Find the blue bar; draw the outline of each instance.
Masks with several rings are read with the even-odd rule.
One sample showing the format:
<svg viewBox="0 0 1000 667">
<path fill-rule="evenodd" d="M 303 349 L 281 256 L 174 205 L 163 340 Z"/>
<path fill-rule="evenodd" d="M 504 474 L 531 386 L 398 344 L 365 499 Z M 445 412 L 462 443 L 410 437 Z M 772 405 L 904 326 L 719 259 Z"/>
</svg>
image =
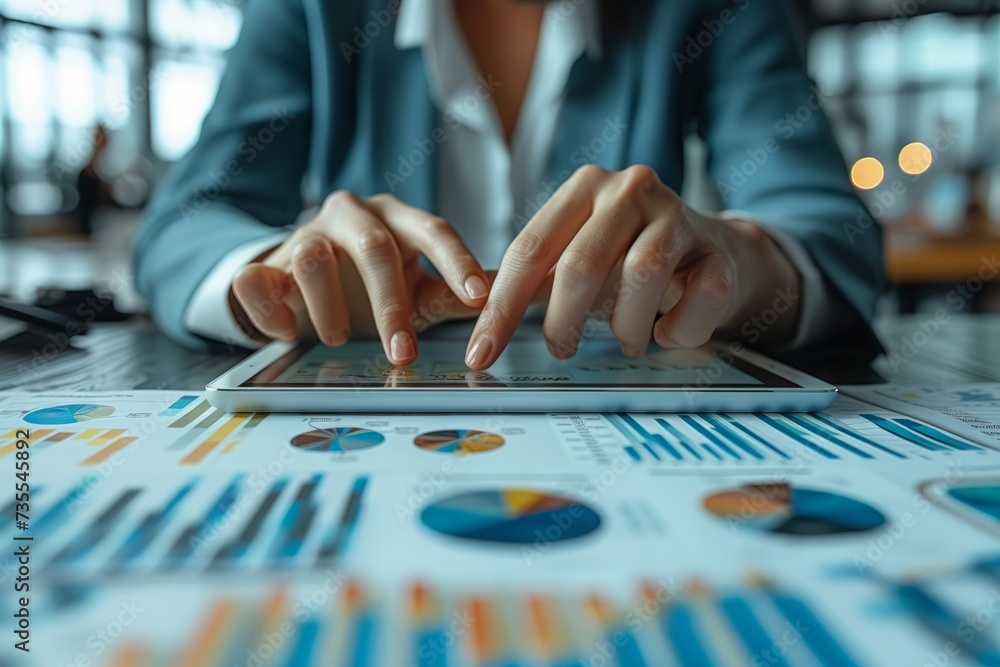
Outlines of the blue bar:
<svg viewBox="0 0 1000 667">
<path fill-rule="evenodd" d="M 755 657 L 768 656 L 768 664 L 777 667 L 789 667 L 788 662 L 774 651 L 776 645 L 756 616 L 750 605 L 744 598 L 736 596 L 727 596 L 719 599 L 719 606 L 744 644 L 749 655 Z"/>
<path fill-rule="evenodd" d="M 68 492 L 59 500 L 49 508 L 47 512 L 40 517 L 34 524 L 32 532 L 36 538 L 40 538 L 45 532 L 45 529 L 51 524 L 55 524 L 69 511 L 71 506 L 77 502 L 79 497 L 88 491 L 87 479 L 86 479 Z"/>
<path fill-rule="evenodd" d="M 626 423 L 637 431 L 644 439 L 653 441 L 662 448 L 676 460 L 683 460 L 683 456 L 664 438 L 660 435 L 651 433 L 644 429 L 630 414 L 624 413 L 620 416 Z"/>
<path fill-rule="evenodd" d="M 981 632 L 962 634 L 958 628 L 964 627 L 969 628 L 967 621 L 943 605 L 940 601 L 919 585 L 902 583 L 893 585 L 896 596 L 922 624 L 940 637 L 961 647 L 963 653 L 984 667 L 995 667 L 1000 664 L 1000 650 Z"/>
<path fill-rule="evenodd" d="M 364 611 L 359 617 L 355 626 L 353 650 L 346 664 L 352 667 L 371 667 L 374 655 L 373 646 L 377 631 L 377 621 L 374 615 L 368 611 Z"/>
<path fill-rule="evenodd" d="M 144 519 L 129 535 L 112 558 L 112 563 L 121 564 L 132 560 L 141 554 L 158 535 L 158 531 L 165 523 L 173 511 L 193 489 L 197 482 L 193 480 L 178 491 L 159 512 L 147 515 Z"/>
<path fill-rule="evenodd" d="M 89 553 L 103 541 L 114 529 L 116 522 L 134 500 L 141 494 L 142 490 L 133 488 L 123 492 L 70 543 L 54 556 L 50 564 L 56 564 L 65 561 L 73 561 L 81 559 Z"/>
<path fill-rule="evenodd" d="M 617 631 L 609 634 L 607 639 L 612 645 L 617 647 L 618 667 L 648 667 L 648 664 L 644 657 L 641 649 L 634 634 L 623 627 Z M 584 663 L 580 661 L 574 661 L 571 665 L 578 666 L 588 665 L 591 663 Z"/>
<path fill-rule="evenodd" d="M 783 434 L 791 438 L 800 444 L 828 459 L 838 459 L 839 457 L 817 445 L 813 444 L 795 430 L 780 422 L 767 416 L 766 414 L 760 413 L 755 415 L 766 424 Z"/>
<path fill-rule="evenodd" d="M 879 450 L 887 453 L 898 458 L 905 459 L 909 457 L 888 447 L 882 445 L 874 441 L 859 433 L 855 432 L 846 426 L 839 423 L 834 418 L 829 418 L 821 413 L 813 415 L 813 416 L 832 428 L 841 432 Z"/>
<path fill-rule="evenodd" d="M 308 619 L 300 624 L 298 630 L 298 636 L 293 649 L 289 654 L 287 661 L 285 661 L 285 667 L 300 667 L 304 665 L 311 665 L 313 661 L 313 655 L 316 648 L 320 630 L 318 622 L 312 619 Z"/>
<path fill-rule="evenodd" d="M 763 460 L 764 456 L 759 453 L 755 448 L 736 433 L 732 431 L 721 421 L 715 416 L 710 414 L 706 414 L 701 417 L 710 424 L 711 424 L 715 431 L 722 434 L 743 450 L 758 460 Z"/>
<path fill-rule="evenodd" d="M 980 448 L 955 438 L 939 430 L 909 419 L 901 418 L 897 422 L 911 429 L 912 430 L 929 437 L 953 448 L 964 451 L 974 451 Z"/>
<path fill-rule="evenodd" d="M 329 529 L 323 540 L 318 557 L 321 561 L 340 556 L 345 552 L 358 522 L 363 496 L 369 480 L 368 476 L 359 476 L 355 480 L 346 505 L 338 522 L 333 524 Z"/>
<path fill-rule="evenodd" d="M 713 449 L 710 444 L 706 443 L 702 443 L 702 447 L 718 460 L 722 461 L 722 456 Z"/>
<path fill-rule="evenodd" d="M 443 629 L 436 628 L 432 630 L 418 630 L 416 642 L 416 655 L 411 664 L 417 667 L 449 667 L 447 643 L 449 638 Z M 451 645 L 456 644 L 452 641 Z"/>
<path fill-rule="evenodd" d="M 683 434 L 666 420 L 661 418 L 656 418 L 655 421 L 668 433 L 677 439 L 681 446 L 690 453 L 698 460 L 703 460 L 702 456 L 688 441 Z"/>
<path fill-rule="evenodd" d="M 794 627 L 799 627 L 800 623 L 809 629 L 801 634 L 802 640 L 809 648 L 820 664 L 824 667 L 858 667 L 858 663 L 848 655 L 837 639 L 833 637 L 820 620 L 807 605 L 800 600 L 782 593 L 774 592 L 770 596 L 775 605 L 788 622 Z"/>
<path fill-rule="evenodd" d="M 673 648 L 681 665 L 685 667 L 711 667 L 715 664 L 703 642 L 688 603 L 680 602 L 668 609 L 665 630 L 669 645 Z"/>
<path fill-rule="evenodd" d="M 278 499 L 282 494 L 287 486 L 287 479 L 281 478 L 274 482 L 243 528 L 231 541 L 221 547 L 213 558 L 215 562 L 226 560 L 234 561 L 242 558 L 247 554 L 257 537 L 260 530 Z"/>
<path fill-rule="evenodd" d="M 177 400 L 167 408 L 160 413 L 159 416 L 166 417 L 176 416 L 186 408 L 190 404 L 196 400 L 199 396 L 183 396 Z"/>
<path fill-rule="evenodd" d="M 931 451 L 948 451 L 948 448 L 935 442 L 926 439 L 904 428 L 895 422 L 870 414 L 862 414 L 861 416 L 885 431 L 904 439 L 912 443 Z"/>
<path fill-rule="evenodd" d="M 278 557 L 287 557 L 294 556 L 301 544 L 301 539 L 294 539 L 293 533 L 305 516 L 309 516 L 312 508 L 311 498 L 322 478 L 322 474 L 316 474 L 307 481 L 303 482 L 298 492 L 289 506 L 278 528 L 275 540 L 271 550 L 272 555 Z"/>
<path fill-rule="evenodd" d="M 727 424 L 740 431 L 763 446 L 772 451 L 782 458 L 788 460 L 791 458 L 788 454 L 781 449 L 768 442 L 763 438 L 741 422 L 735 417 L 728 414 L 724 414 L 720 416 Z"/>
<path fill-rule="evenodd" d="M 739 453 L 732 449 L 689 415 L 681 415 L 680 417 L 686 424 L 695 429 L 698 433 L 707 438 L 711 442 L 732 458 L 739 460 L 743 460 Z"/>
<path fill-rule="evenodd" d="M 797 415 L 788 415 L 787 418 L 805 429 L 862 458 L 869 459 L 874 459 L 874 456 L 855 447 L 845 442 L 832 433 L 823 428 L 812 423 L 807 419 Z"/>
<path fill-rule="evenodd" d="M 194 547 L 193 542 L 211 527 L 215 526 L 236 502 L 243 475 L 237 475 L 229 485 L 223 491 L 203 519 L 191 525 L 182 532 L 173 543 L 164 560 L 167 567 L 177 566 L 194 553 Z"/>
<path fill-rule="evenodd" d="M 626 445 L 624 448 L 625 452 L 634 460 L 640 462 L 642 461 L 642 458 L 635 448 L 630 445 Z"/>
</svg>

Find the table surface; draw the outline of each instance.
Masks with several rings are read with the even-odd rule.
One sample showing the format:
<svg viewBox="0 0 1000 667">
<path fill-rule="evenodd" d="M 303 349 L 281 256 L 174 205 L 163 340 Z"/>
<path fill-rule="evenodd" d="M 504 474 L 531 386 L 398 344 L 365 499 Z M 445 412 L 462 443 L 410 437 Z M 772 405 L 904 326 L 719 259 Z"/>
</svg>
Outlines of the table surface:
<svg viewBox="0 0 1000 667">
<path fill-rule="evenodd" d="M 19 349 L 8 344 L 0 345 L 0 391 L 122 391 L 140 389 L 199 390 L 245 356 L 245 352 L 235 350 L 229 354 L 206 354 L 189 351 L 167 339 L 148 321 L 139 320 L 128 323 L 97 325 L 88 336 L 76 338 L 69 347 L 62 348 L 55 342 L 40 348 L 36 345 Z M 940 311 L 936 313 L 886 317 L 878 321 L 877 328 L 888 353 L 876 360 L 872 366 L 805 369 L 835 384 L 862 384 L 882 382 L 905 384 L 942 384 L 968 382 L 1000 382 L 1000 315 L 968 315 Z"/>
</svg>

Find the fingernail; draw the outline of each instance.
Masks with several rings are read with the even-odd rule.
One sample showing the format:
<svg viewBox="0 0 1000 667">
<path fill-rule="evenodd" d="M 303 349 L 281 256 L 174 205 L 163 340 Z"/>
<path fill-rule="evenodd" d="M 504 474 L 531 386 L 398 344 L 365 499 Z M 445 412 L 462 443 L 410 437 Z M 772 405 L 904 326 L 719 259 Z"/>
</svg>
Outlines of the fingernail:
<svg viewBox="0 0 1000 667">
<path fill-rule="evenodd" d="M 484 297 L 488 294 L 488 287 L 484 280 L 478 276 L 471 276 L 465 281 L 464 286 L 467 293 L 471 298 L 476 299 Z"/>
<path fill-rule="evenodd" d="M 492 351 L 493 344 L 489 337 L 485 335 L 480 335 L 469 351 L 466 358 L 466 363 L 470 368 L 477 369 L 485 365 Z"/>
<path fill-rule="evenodd" d="M 415 350 L 412 337 L 406 331 L 398 331 L 392 336 L 390 344 L 390 350 L 394 361 L 398 362 L 411 361 L 415 356 Z"/>
<path fill-rule="evenodd" d="M 325 343 L 330 346 L 339 346 L 344 344 L 350 339 L 350 329 L 345 327 L 331 332 L 327 332 L 324 338 Z"/>
<path fill-rule="evenodd" d="M 620 346 L 622 351 L 626 356 L 634 358 L 643 356 L 647 350 L 643 347 L 639 346 L 630 346 L 622 344 Z"/>
<path fill-rule="evenodd" d="M 565 360 L 570 358 L 575 355 L 575 350 L 565 346 L 557 345 L 546 341 L 547 348 L 551 356 L 558 360 Z"/>
</svg>

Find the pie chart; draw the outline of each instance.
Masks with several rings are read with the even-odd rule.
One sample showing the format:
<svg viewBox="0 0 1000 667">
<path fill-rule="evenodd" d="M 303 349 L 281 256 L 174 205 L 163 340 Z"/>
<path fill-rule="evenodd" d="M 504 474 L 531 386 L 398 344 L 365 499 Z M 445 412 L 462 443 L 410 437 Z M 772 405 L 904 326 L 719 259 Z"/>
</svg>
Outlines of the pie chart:
<svg viewBox="0 0 1000 667">
<path fill-rule="evenodd" d="M 498 434 L 475 430 L 443 430 L 420 434 L 414 440 L 414 445 L 422 450 L 448 454 L 460 455 L 486 452 L 500 448 L 505 444 L 505 440 Z"/>
<path fill-rule="evenodd" d="M 957 501 L 995 520 L 1000 522 L 1000 484 L 983 484 L 981 485 L 957 486 L 948 490 L 947 494 Z"/>
<path fill-rule="evenodd" d="M 869 531 L 883 526 L 886 520 L 883 514 L 870 505 L 843 495 L 810 489 L 797 488 L 787 484 L 754 484 L 709 495 L 704 501 L 704 506 L 708 512 L 722 519 L 733 522 L 736 527 L 744 526 L 762 532 L 799 536 L 830 535 Z"/>
<path fill-rule="evenodd" d="M 528 489 L 513 488 L 459 493 L 429 505 L 421 513 L 421 522 L 432 531 L 446 535 L 470 540 L 499 543 L 526 544 L 539 541 L 558 542 L 580 538 L 597 530 L 602 522 L 599 514 L 588 506 L 575 500 Z"/>
<path fill-rule="evenodd" d="M 385 438 L 381 433 L 367 429 L 352 427 L 337 427 L 339 428 L 319 429 L 296 435 L 290 442 L 291 446 L 314 452 L 324 452 L 341 453 L 371 448 L 382 444 Z"/>
<path fill-rule="evenodd" d="M 34 424 L 45 425 L 62 425 L 88 421 L 90 420 L 109 417 L 113 415 L 115 411 L 113 407 L 100 405 L 86 404 L 69 404 L 40 409 L 31 412 L 24 417 L 24 421 Z"/>
</svg>

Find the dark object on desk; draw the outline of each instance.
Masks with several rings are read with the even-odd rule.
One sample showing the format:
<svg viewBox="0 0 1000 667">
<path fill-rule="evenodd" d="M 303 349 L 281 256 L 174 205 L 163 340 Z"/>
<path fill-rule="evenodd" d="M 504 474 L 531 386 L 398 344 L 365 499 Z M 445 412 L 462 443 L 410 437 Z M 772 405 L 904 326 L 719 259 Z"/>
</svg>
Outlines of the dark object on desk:
<svg viewBox="0 0 1000 667">
<path fill-rule="evenodd" d="M 27 324 L 31 330 L 40 333 L 60 332 L 71 338 L 77 335 L 86 334 L 89 329 L 88 322 L 59 313 L 35 306 L 26 305 L 3 299 L 0 299 L 0 315 Z"/>
<path fill-rule="evenodd" d="M 65 290 L 57 288 L 43 288 L 38 291 L 35 306 L 44 310 L 67 317 L 88 322 L 121 322 L 129 320 L 131 316 L 117 310 L 110 294 L 101 295 L 93 290 Z"/>
</svg>

